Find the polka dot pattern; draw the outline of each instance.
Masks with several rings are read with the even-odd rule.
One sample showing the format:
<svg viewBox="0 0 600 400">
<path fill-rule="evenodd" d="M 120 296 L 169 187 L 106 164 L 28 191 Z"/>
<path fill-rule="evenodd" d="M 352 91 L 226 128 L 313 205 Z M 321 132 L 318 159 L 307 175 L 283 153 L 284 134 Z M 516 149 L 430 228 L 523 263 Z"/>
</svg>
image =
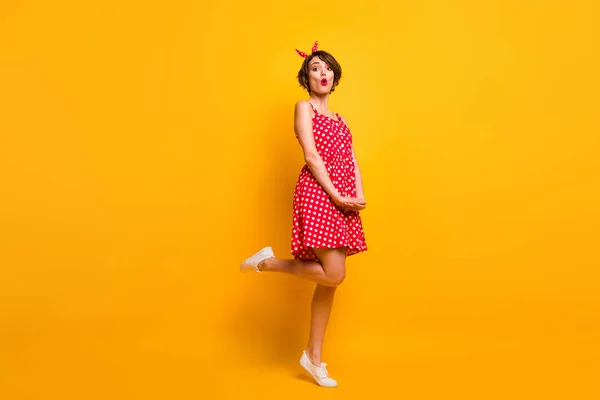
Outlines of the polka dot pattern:
<svg viewBox="0 0 600 400">
<path fill-rule="evenodd" d="M 367 250 L 366 242 L 359 212 L 351 211 L 345 211 L 337 206 L 313 176 L 308 166 L 304 165 L 300 172 L 294 192 L 293 205 L 293 221 L 291 247 L 291 252 L 295 259 L 318 260 L 312 248 L 327 248 L 346 247 L 348 256 Z M 315 114 L 312 119 L 313 133 L 317 150 L 323 161 L 334 186 L 342 196 L 356 197 L 356 186 L 354 160 L 352 156 L 352 136 L 350 131 L 336 112 L 337 121 L 319 112 L 311 105 Z"/>
<path fill-rule="evenodd" d="M 302 57 L 305 58 L 309 56 L 308 54 L 301 51 L 297 49 L 295 49 L 298 54 Z M 313 52 L 311 54 L 317 51 L 318 47 L 318 41 L 314 41 L 316 42 L 314 43 L 311 51 Z"/>
</svg>

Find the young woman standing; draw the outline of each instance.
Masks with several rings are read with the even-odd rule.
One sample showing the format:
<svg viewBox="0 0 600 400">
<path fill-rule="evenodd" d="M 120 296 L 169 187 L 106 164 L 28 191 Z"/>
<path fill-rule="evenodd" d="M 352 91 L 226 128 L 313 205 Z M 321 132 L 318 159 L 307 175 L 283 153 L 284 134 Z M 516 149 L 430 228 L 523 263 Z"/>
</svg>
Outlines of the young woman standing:
<svg viewBox="0 0 600 400">
<path fill-rule="evenodd" d="M 317 50 L 319 42 L 315 42 L 310 55 L 295 49 L 304 60 L 297 77 L 300 85 L 308 91 L 309 99 L 298 101 L 295 106 L 294 123 L 295 134 L 303 150 L 305 163 L 300 172 L 294 192 L 291 250 L 294 259 L 284 259 L 276 258 L 271 247 L 265 247 L 241 263 L 241 271 L 258 271 L 283 272 L 316 282 L 311 308 L 311 321 L 308 345 L 300 358 L 300 364 L 312 375 L 320 386 L 336 387 L 338 383 L 327 375 L 326 364 L 321 360 L 324 337 L 331 310 L 336 289 L 344 280 L 346 273 L 346 257 L 367 250 L 366 243 L 359 211 L 366 207 L 362 178 L 353 145 L 352 136 L 345 119 L 327 108 L 329 97 L 341 80 L 341 67 L 334 57 L 326 51 Z"/>
</svg>

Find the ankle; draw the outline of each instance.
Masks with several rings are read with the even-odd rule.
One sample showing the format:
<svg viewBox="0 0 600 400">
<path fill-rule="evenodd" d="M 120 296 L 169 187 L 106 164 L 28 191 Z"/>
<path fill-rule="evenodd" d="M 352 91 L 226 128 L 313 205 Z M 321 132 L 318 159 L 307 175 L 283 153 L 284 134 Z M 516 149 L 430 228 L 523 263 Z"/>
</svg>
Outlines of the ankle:
<svg viewBox="0 0 600 400">
<path fill-rule="evenodd" d="M 265 271 L 269 269 L 269 265 L 271 261 L 275 259 L 275 257 L 271 257 L 263 260 L 257 265 L 258 270 L 261 271 Z"/>
<path fill-rule="evenodd" d="M 313 350 L 313 349 L 309 347 L 306 349 L 306 353 L 308 357 L 310 362 L 314 365 L 317 366 L 321 364 L 321 354 L 318 352 Z"/>
</svg>

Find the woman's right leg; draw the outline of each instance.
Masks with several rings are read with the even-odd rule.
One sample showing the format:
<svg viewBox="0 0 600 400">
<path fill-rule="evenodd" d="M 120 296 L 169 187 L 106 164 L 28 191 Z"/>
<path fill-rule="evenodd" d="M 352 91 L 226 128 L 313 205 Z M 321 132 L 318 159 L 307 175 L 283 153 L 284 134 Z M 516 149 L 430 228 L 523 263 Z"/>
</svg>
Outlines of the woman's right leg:
<svg viewBox="0 0 600 400">
<path fill-rule="evenodd" d="M 281 259 L 274 257 L 262 261 L 258 266 L 261 271 L 278 272 L 282 272 L 294 275 L 317 283 L 326 286 L 338 286 L 344 280 L 345 274 L 345 265 L 340 265 L 329 262 L 325 263 L 318 261 L 287 259 Z M 322 249 L 332 251 L 337 250 L 345 253 L 346 248 L 340 248 L 336 249 Z"/>
</svg>

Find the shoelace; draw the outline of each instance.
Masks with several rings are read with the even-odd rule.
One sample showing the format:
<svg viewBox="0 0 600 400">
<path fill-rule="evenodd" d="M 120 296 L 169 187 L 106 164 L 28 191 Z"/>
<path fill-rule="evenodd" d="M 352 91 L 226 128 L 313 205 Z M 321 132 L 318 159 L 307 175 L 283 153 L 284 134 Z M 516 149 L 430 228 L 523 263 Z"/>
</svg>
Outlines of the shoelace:
<svg viewBox="0 0 600 400">
<path fill-rule="evenodd" d="M 320 366 L 317 366 L 317 370 L 316 373 L 319 378 L 324 378 L 328 377 L 328 372 L 326 368 L 327 364 L 323 362 L 322 362 Z"/>
</svg>

